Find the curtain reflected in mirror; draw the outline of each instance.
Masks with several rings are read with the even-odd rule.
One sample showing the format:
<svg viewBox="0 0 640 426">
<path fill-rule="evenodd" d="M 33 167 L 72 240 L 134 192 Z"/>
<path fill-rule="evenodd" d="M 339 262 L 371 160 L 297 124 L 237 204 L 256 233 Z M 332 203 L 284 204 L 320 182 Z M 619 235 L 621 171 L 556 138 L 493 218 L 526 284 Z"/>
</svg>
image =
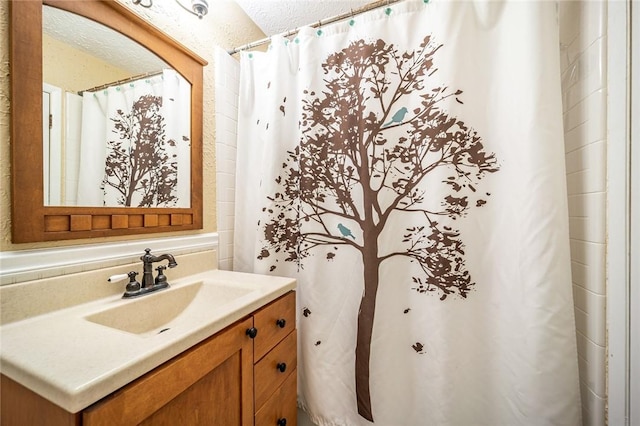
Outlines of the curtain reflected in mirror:
<svg viewBox="0 0 640 426">
<path fill-rule="evenodd" d="M 190 207 L 191 86 L 184 78 L 154 54 L 130 39 L 102 25 L 71 13 L 44 6 L 43 11 L 43 103 L 44 205 L 119 207 Z"/>
<path fill-rule="evenodd" d="M 84 92 L 82 98 L 82 116 L 80 134 L 80 160 L 78 178 L 77 205 L 87 205 L 150 207 L 188 207 L 190 203 L 189 195 L 190 115 L 189 85 L 175 70 L 165 70 L 160 74 L 90 92 Z M 107 144 L 95 144 L 103 139 Z"/>
</svg>

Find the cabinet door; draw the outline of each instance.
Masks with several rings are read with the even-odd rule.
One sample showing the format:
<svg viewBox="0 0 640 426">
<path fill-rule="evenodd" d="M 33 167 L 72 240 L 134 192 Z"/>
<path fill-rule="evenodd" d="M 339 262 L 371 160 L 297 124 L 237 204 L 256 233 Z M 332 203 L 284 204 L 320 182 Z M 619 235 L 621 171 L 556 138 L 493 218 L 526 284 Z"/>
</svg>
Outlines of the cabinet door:
<svg viewBox="0 0 640 426">
<path fill-rule="evenodd" d="M 80 415 L 68 413 L 63 409 L 9 378 L 1 374 L 0 381 L 0 425 L 5 426 L 80 426 Z"/>
<path fill-rule="evenodd" d="M 170 425 L 245 426 L 253 423 L 253 359 L 252 342 L 246 335 L 246 330 L 254 325 L 252 319 L 246 319 L 228 328 L 180 355 L 90 407 L 83 412 L 83 426 L 116 425 Z"/>
</svg>

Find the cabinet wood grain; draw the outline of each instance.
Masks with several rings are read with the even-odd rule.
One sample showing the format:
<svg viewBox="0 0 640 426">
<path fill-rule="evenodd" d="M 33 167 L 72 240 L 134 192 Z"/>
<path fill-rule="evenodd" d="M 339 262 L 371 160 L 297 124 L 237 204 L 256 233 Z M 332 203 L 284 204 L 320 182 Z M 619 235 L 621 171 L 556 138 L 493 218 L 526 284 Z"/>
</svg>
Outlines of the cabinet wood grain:
<svg viewBox="0 0 640 426">
<path fill-rule="evenodd" d="M 258 330 L 258 334 L 255 340 L 254 349 L 254 359 L 257 363 L 264 355 L 295 329 L 295 292 L 290 292 L 263 308 L 257 311 L 254 315 L 254 325 Z"/>
<path fill-rule="evenodd" d="M 278 421 L 282 419 L 286 420 L 286 426 L 297 426 L 297 408 L 296 404 L 297 392 L 297 370 L 294 370 L 285 381 L 256 413 L 255 420 L 255 426 L 278 426 Z"/>
<path fill-rule="evenodd" d="M 207 425 L 245 425 L 242 421 L 242 409 L 244 405 L 242 399 L 242 389 L 237 386 L 237 380 L 241 374 L 241 357 L 236 353 L 221 364 L 144 421 L 139 424 L 143 426 Z"/>
<path fill-rule="evenodd" d="M 0 424 L 3 426 L 40 426 L 45 425 L 80 426 L 80 416 L 68 412 L 38 395 L 7 377 L 2 374 L 0 384 Z"/>
<path fill-rule="evenodd" d="M 297 342 L 296 333 L 290 333 L 285 339 L 266 355 L 256 364 L 254 372 L 255 392 L 255 404 L 256 408 L 261 407 L 272 393 L 281 385 L 297 366 L 296 347 Z"/>
</svg>

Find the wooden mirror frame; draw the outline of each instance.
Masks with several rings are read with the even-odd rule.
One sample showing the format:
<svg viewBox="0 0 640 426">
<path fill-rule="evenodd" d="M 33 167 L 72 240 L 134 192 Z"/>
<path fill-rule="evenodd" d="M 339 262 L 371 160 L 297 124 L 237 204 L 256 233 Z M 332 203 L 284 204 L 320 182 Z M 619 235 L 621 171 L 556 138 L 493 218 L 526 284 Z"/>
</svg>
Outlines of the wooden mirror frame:
<svg viewBox="0 0 640 426">
<path fill-rule="evenodd" d="M 12 188 L 12 242 L 17 243 L 131 235 L 202 229 L 202 138 L 203 68 L 207 62 L 115 0 L 10 0 L 11 142 Z M 80 207 L 70 206 L 45 206 L 43 189 L 42 102 L 42 5 L 46 5 L 77 14 L 107 26 L 146 47 L 180 73 L 191 85 L 191 208 Z"/>
</svg>

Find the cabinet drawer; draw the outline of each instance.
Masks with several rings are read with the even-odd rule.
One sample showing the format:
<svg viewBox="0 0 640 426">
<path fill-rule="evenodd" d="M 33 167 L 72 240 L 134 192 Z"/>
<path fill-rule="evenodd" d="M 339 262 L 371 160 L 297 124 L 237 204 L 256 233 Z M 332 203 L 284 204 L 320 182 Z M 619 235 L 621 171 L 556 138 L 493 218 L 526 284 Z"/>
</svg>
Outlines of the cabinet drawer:
<svg viewBox="0 0 640 426">
<path fill-rule="evenodd" d="M 267 401 L 256 413 L 255 418 L 255 426 L 279 426 L 278 422 L 282 420 L 286 420 L 286 426 L 297 426 L 297 407 L 296 403 L 297 397 L 297 370 L 293 370 L 284 382 Z"/>
<path fill-rule="evenodd" d="M 254 363 L 259 360 L 291 332 L 295 329 L 295 292 L 292 291 L 283 296 L 257 312 L 254 316 L 254 326 L 258 331 L 256 338 L 254 340 Z"/>
<path fill-rule="evenodd" d="M 298 335 L 294 332 L 289 334 L 286 338 L 256 364 L 254 370 L 255 400 L 255 406 L 258 410 L 269 397 L 288 377 L 297 367 L 296 344 Z"/>
</svg>

